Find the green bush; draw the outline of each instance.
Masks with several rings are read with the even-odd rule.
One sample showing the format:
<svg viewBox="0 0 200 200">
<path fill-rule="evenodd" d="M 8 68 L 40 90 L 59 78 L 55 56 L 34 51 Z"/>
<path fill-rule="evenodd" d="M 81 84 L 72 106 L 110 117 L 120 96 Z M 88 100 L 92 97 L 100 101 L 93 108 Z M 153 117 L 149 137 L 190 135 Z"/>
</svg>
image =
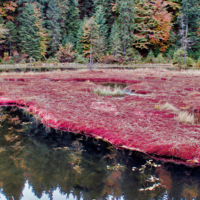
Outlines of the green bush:
<svg viewBox="0 0 200 200">
<path fill-rule="evenodd" d="M 185 62 L 184 61 L 184 50 L 182 49 L 180 49 L 174 53 L 173 62 L 173 64 L 178 64 L 180 68 L 182 64 L 183 66 Z M 195 63 L 195 61 L 191 58 L 187 56 L 187 51 L 186 54 L 186 61 L 187 67 L 192 67 Z"/>
<path fill-rule="evenodd" d="M 193 66 L 195 62 L 192 58 L 188 57 L 186 59 L 187 67 L 192 67 Z"/>
<path fill-rule="evenodd" d="M 9 64 L 14 64 L 14 60 L 12 58 L 9 62 Z"/>
<path fill-rule="evenodd" d="M 197 61 L 197 66 L 200 67 L 200 56 Z"/>
<path fill-rule="evenodd" d="M 178 64 L 180 66 L 184 64 L 184 50 L 182 49 L 177 50 L 174 54 L 173 59 L 172 63 L 173 61 L 173 64 Z"/>
<path fill-rule="evenodd" d="M 158 63 L 166 63 L 165 59 L 161 53 L 160 52 L 156 58 L 155 57 L 155 62 Z"/>
<path fill-rule="evenodd" d="M 152 50 L 150 50 L 150 51 L 146 58 L 145 62 L 148 63 L 155 63 L 155 57 Z"/>
<path fill-rule="evenodd" d="M 88 63 L 88 59 L 84 57 L 84 56 L 77 53 L 75 56 L 76 58 L 76 62 L 78 63 L 87 64 Z"/>
<path fill-rule="evenodd" d="M 54 57 L 49 57 L 51 58 L 48 58 L 46 62 L 49 63 L 59 63 L 59 60 L 58 59 Z"/>
<path fill-rule="evenodd" d="M 135 62 L 136 63 L 141 62 L 142 57 L 139 52 L 139 51 L 134 48 L 128 48 L 126 52 L 125 59 L 125 61 L 130 62 Z"/>
</svg>

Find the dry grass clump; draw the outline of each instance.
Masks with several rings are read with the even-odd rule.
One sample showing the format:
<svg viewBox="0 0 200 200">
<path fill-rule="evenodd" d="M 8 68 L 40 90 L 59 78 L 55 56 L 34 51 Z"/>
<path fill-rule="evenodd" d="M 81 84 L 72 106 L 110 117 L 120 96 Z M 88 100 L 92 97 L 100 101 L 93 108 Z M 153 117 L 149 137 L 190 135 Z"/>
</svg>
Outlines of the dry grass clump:
<svg viewBox="0 0 200 200">
<path fill-rule="evenodd" d="M 120 89 L 122 88 L 115 87 L 114 89 L 110 89 L 112 88 L 110 87 L 101 88 L 103 87 L 98 87 L 94 89 L 93 90 L 92 92 L 100 96 L 124 96 L 125 94 L 125 90 Z"/>
<path fill-rule="evenodd" d="M 178 111 L 180 110 L 171 104 L 167 102 L 168 103 L 166 103 L 162 105 L 158 105 L 157 109 L 158 108 L 160 110 L 170 110 L 176 113 L 180 112 Z"/>
<path fill-rule="evenodd" d="M 166 103 L 162 105 L 156 105 L 155 108 L 161 110 L 168 110 L 172 111 L 178 115 L 176 118 L 179 122 L 187 123 L 192 124 L 196 123 L 195 122 L 195 118 L 193 114 L 191 114 L 187 111 L 182 111 L 177 108 L 171 104 L 170 103 Z"/>
<path fill-rule="evenodd" d="M 195 123 L 195 119 L 194 115 L 193 115 L 186 111 L 180 111 L 178 114 L 177 118 L 179 122 L 183 122 L 191 124 L 194 124 Z"/>
</svg>

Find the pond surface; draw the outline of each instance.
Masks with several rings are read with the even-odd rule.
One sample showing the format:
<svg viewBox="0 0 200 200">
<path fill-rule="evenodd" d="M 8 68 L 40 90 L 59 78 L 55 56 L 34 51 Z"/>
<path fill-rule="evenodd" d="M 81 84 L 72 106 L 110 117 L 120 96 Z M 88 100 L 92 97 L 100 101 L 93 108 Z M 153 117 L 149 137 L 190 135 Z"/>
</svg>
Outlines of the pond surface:
<svg viewBox="0 0 200 200">
<path fill-rule="evenodd" d="M 54 130 L 46 128 L 32 117 L 14 107 L 2 108 L 1 107 L 0 115 L 0 199 L 7 200 L 34 200 L 40 199 L 44 200 L 51 199 L 60 200 L 64 199 L 81 200 L 105 200 L 107 199 L 126 200 L 195 200 L 200 199 L 200 167 L 190 168 L 183 165 L 178 165 L 156 161 L 143 154 L 126 150 L 119 150 L 104 142 L 79 135 Z"/>
</svg>

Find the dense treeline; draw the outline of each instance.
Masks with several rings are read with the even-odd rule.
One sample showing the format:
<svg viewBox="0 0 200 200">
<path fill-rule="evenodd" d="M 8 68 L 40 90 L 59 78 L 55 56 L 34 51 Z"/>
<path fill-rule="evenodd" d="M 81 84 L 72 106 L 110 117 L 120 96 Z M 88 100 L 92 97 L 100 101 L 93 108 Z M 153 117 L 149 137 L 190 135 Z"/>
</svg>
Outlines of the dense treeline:
<svg viewBox="0 0 200 200">
<path fill-rule="evenodd" d="M 61 62 L 70 62 L 75 60 L 78 62 L 86 62 L 90 58 L 94 61 L 110 63 L 119 62 L 119 63 L 148 61 L 149 62 L 164 62 L 173 58 L 175 52 L 177 59 L 184 55 L 197 60 L 200 58 L 200 4 L 199 0 L 11 0 L 0 0 L 0 29 L 1 51 L 4 56 L 4 62 L 24 62 L 42 60 L 51 62 L 57 59 Z"/>
</svg>

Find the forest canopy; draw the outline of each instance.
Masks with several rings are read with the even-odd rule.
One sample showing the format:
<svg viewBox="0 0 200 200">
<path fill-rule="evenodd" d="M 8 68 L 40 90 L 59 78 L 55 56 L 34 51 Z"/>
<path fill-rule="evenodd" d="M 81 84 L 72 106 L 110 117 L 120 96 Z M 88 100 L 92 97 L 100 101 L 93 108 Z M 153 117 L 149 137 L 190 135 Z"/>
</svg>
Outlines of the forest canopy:
<svg viewBox="0 0 200 200">
<path fill-rule="evenodd" d="M 112 63 L 139 62 L 144 59 L 148 62 L 162 62 L 173 59 L 174 53 L 183 48 L 186 52 L 188 57 L 200 62 L 200 4 L 199 0 L 12 0 L 0 0 L 0 47 L 1 57 L 11 62 L 18 62 L 39 61 L 37 60 L 48 61 L 72 62 L 75 61 L 85 63 L 90 57 L 91 46 L 93 51 L 93 60 L 99 62 Z"/>
</svg>

